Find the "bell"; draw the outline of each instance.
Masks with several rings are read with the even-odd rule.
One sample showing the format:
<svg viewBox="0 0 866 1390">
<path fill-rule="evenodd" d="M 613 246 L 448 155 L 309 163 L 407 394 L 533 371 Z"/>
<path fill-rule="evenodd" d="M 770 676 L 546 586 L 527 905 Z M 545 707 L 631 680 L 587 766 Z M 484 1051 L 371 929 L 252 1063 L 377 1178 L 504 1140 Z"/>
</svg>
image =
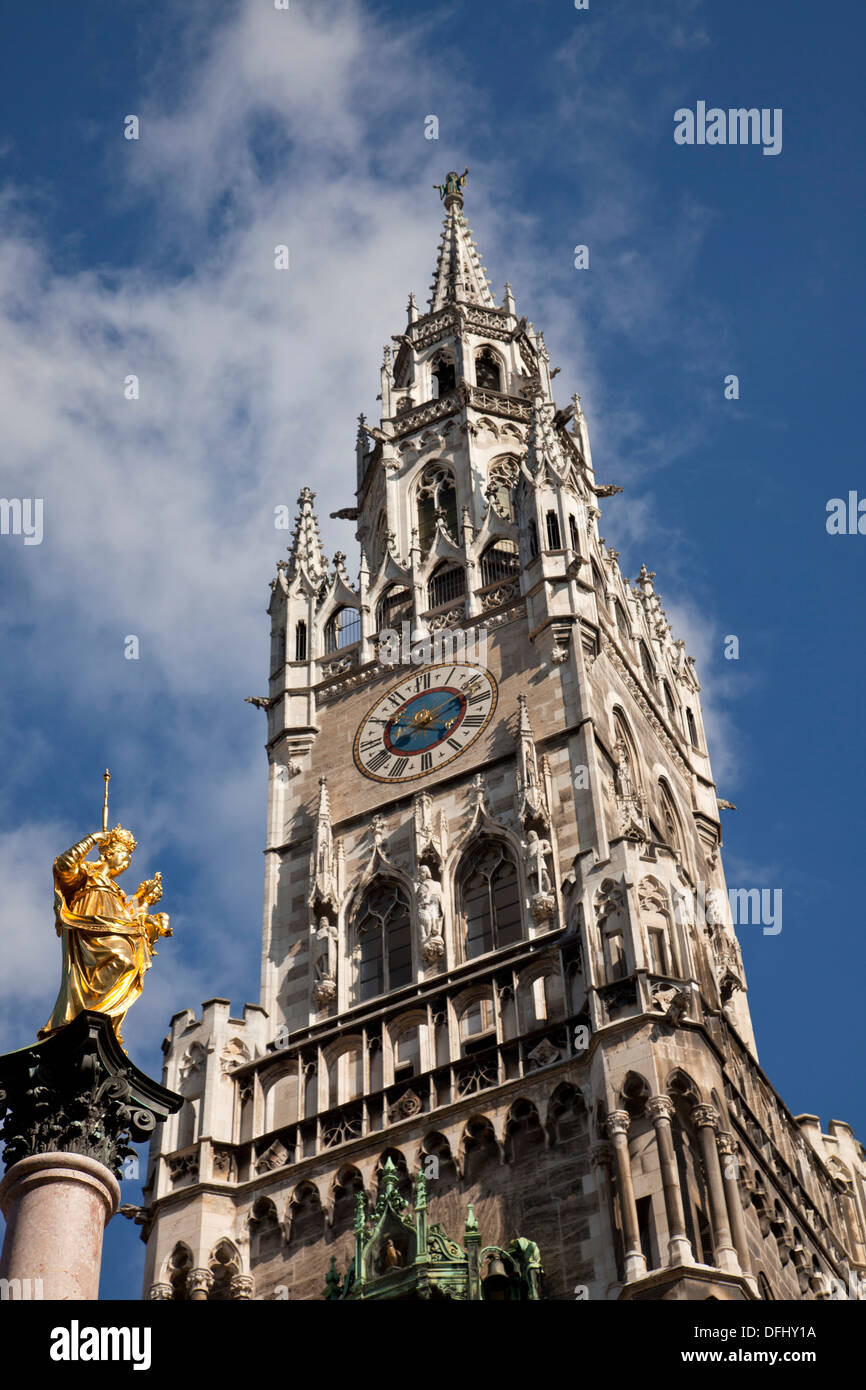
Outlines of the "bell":
<svg viewBox="0 0 866 1390">
<path fill-rule="evenodd" d="M 486 1276 L 483 1281 L 484 1295 L 486 1300 L 504 1300 L 508 1298 L 510 1281 L 503 1262 L 498 1255 L 493 1255 L 488 1260 Z"/>
</svg>

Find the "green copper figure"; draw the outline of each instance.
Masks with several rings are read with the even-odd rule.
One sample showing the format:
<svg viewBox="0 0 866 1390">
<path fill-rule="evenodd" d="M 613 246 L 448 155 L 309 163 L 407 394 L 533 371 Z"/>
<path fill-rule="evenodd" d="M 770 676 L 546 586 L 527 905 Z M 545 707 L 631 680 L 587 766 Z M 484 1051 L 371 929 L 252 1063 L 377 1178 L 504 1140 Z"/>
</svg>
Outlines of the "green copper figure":
<svg viewBox="0 0 866 1390">
<path fill-rule="evenodd" d="M 432 185 L 440 194 L 440 199 L 444 201 L 447 196 L 452 195 L 462 196 L 462 189 L 468 174 L 468 167 L 467 165 L 462 176 L 455 171 L 451 171 L 446 174 L 444 184 Z"/>
</svg>

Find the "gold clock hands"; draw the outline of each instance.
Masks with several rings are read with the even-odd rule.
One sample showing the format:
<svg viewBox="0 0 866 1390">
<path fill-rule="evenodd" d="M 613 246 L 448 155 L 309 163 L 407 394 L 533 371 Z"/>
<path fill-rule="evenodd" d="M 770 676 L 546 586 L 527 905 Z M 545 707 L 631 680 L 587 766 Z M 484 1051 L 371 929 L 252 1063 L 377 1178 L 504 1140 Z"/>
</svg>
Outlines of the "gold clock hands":
<svg viewBox="0 0 866 1390">
<path fill-rule="evenodd" d="M 419 723 L 429 724 L 437 713 L 451 703 L 457 697 L 452 694 L 447 699 L 436 706 L 418 712 L 418 715 L 413 717 L 418 719 Z"/>
</svg>

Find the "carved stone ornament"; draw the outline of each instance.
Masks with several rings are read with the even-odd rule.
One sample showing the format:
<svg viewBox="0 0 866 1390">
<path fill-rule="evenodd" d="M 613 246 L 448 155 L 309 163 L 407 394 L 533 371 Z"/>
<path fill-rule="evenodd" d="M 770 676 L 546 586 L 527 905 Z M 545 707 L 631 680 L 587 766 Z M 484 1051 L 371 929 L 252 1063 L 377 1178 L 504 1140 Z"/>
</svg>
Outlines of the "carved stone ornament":
<svg viewBox="0 0 866 1390">
<path fill-rule="evenodd" d="M 317 1007 L 322 1008 L 333 1002 L 337 995 L 337 986 L 335 981 L 330 979 L 323 979 L 316 982 L 313 989 L 312 994 L 313 1001 Z"/>
<path fill-rule="evenodd" d="M 255 1162 L 255 1167 L 257 1174 L 267 1173 L 286 1166 L 290 1157 L 289 1152 L 279 1140 L 274 1140 L 270 1145 Z"/>
<path fill-rule="evenodd" d="M 562 1054 L 548 1039 L 543 1039 L 534 1049 L 527 1054 L 529 1060 L 535 1069 L 546 1066 L 560 1059 Z"/>
<path fill-rule="evenodd" d="M 120 1177 L 123 1159 L 135 1152 L 131 1145 L 149 1140 L 158 1124 L 180 1109 L 184 1099 L 152 1080 L 132 1064 L 116 1039 L 110 1016 L 86 1011 L 42 1042 L 0 1057 L 0 1115 L 7 1168 L 27 1156 L 55 1152 L 73 1152 L 95 1159 Z"/>
<path fill-rule="evenodd" d="M 444 939 L 440 936 L 432 936 L 423 943 L 421 950 L 423 959 L 427 965 L 432 965 L 443 958 L 445 951 L 445 944 Z"/>
<path fill-rule="evenodd" d="M 232 1038 L 225 1044 L 220 1055 L 221 1074 L 228 1077 L 237 1067 L 250 1060 L 250 1051 L 244 1042 L 237 1038 Z"/>
<path fill-rule="evenodd" d="M 422 1108 L 422 1102 L 419 1096 L 409 1088 L 388 1111 L 388 1117 L 389 1123 L 394 1123 L 402 1119 L 410 1118 L 420 1112 Z"/>
<path fill-rule="evenodd" d="M 551 893 L 540 893 L 533 896 L 530 900 L 530 905 L 534 921 L 538 923 L 551 919 L 555 915 L 556 899 Z"/>
</svg>

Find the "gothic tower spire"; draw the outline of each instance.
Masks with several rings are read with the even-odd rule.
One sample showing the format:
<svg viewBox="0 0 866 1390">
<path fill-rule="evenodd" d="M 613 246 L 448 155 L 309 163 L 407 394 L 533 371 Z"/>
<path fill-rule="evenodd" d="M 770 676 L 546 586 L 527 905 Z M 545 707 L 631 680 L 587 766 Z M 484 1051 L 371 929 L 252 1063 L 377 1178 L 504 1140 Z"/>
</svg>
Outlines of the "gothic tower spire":
<svg viewBox="0 0 866 1390">
<path fill-rule="evenodd" d="M 309 488 L 302 490 L 290 552 L 273 582 L 267 711 L 268 805 L 260 1002 L 234 1018 L 226 1000 L 175 1015 L 166 1051 L 166 1082 L 188 1101 L 154 1142 L 148 1263 L 151 1297 L 255 1297 L 334 1298 L 405 1297 L 418 1279 L 429 1294 L 435 1266 L 466 1258 L 468 1298 L 482 1298 L 524 1261 L 554 1299 L 569 1300 L 578 1282 L 591 1298 L 753 1299 L 762 1280 L 779 1299 L 812 1296 L 847 1267 L 866 1269 L 866 1216 L 852 1195 L 864 1165 L 850 1129 L 833 1121 L 830 1136 L 789 1114 L 758 1067 L 737 933 L 721 860 L 721 826 L 693 662 L 672 635 L 649 569 L 630 582 L 599 534 L 600 502 L 621 490 L 595 481 L 580 397 L 558 409 L 545 338 L 517 313 L 510 289 L 496 306 L 463 214 L 464 176 L 452 171 L 438 188 L 447 213 L 428 313 L 413 302 L 380 362 L 378 423 L 360 417 L 355 445 L 355 502 L 334 514 L 356 521 L 362 560 L 355 586 L 339 552 L 328 570 Z M 443 1231 L 468 1206 L 465 1257 Z M 421 1170 L 415 1216 L 405 1207 L 412 1171 Z M 519 1229 L 507 1249 L 487 1244 L 514 1221 Z M 496 1273 L 477 1267 L 483 1249 L 496 1251 Z"/>
<path fill-rule="evenodd" d="M 468 173 L 468 167 L 462 176 L 453 171 L 446 175 L 446 184 L 434 186 L 439 189 L 446 211 L 436 268 L 429 303 L 429 312 L 437 312 L 449 304 L 461 303 L 495 307 L 495 301 L 463 210 L 462 187 Z"/>
</svg>

